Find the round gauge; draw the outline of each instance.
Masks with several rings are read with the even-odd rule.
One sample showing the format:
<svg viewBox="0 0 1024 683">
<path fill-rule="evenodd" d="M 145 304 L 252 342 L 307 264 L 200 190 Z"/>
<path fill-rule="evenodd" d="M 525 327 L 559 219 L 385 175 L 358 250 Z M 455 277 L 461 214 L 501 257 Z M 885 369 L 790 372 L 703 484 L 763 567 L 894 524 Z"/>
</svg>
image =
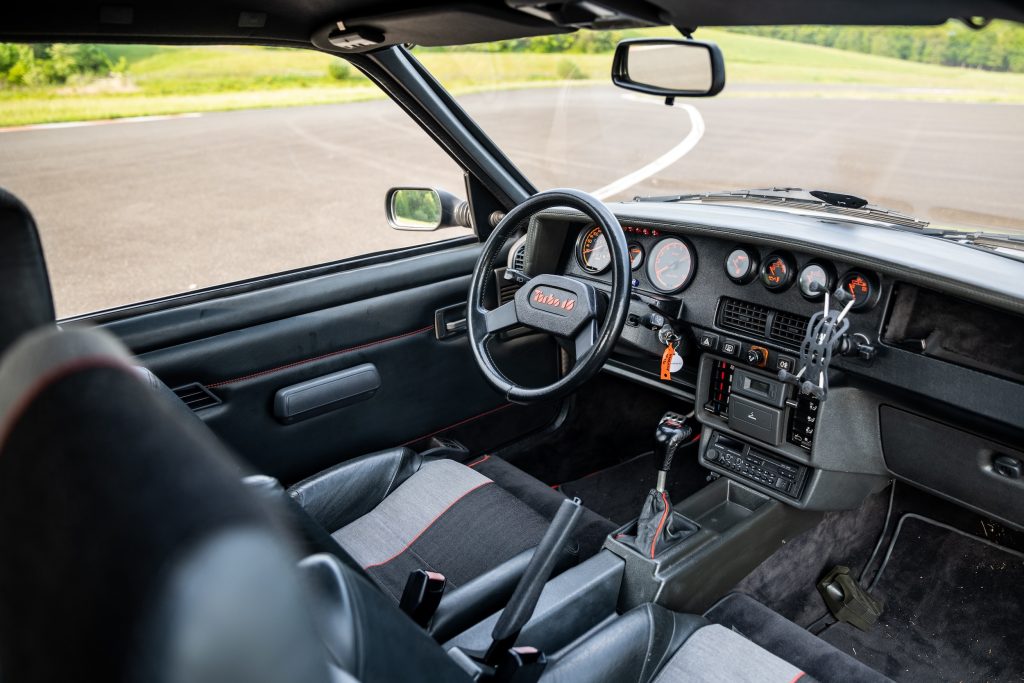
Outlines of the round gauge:
<svg viewBox="0 0 1024 683">
<path fill-rule="evenodd" d="M 862 310 L 873 305 L 877 297 L 877 289 L 873 279 L 870 275 L 857 271 L 850 271 L 844 275 L 840 281 L 840 287 L 847 292 L 854 296 L 855 302 L 850 310 Z"/>
<path fill-rule="evenodd" d="M 811 261 L 801 269 L 798 275 L 798 286 L 802 295 L 809 300 L 815 300 L 823 298 L 825 292 L 830 292 L 834 283 L 833 271 L 828 265 Z"/>
<path fill-rule="evenodd" d="M 600 227 L 595 226 L 582 233 L 577 246 L 577 259 L 580 265 L 589 273 L 597 274 L 607 269 L 611 262 L 611 255 L 607 241 Z"/>
<path fill-rule="evenodd" d="M 758 258 L 756 253 L 743 248 L 737 248 L 730 253 L 727 258 L 725 264 L 725 269 L 729 278 L 738 284 L 745 284 L 753 280 L 757 273 L 758 263 Z"/>
<path fill-rule="evenodd" d="M 760 277 L 763 285 L 772 292 L 780 292 L 788 288 L 793 282 L 795 275 L 795 268 L 791 259 L 784 254 L 774 253 L 769 256 L 762 265 L 760 271 Z"/>
<path fill-rule="evenodd" d="M 652 286 L 661 293 L 670 293 L 680 290 L 690 282 L 695 271 L 695 266 L 693 253 L 688 244 L 679 238 L 671 237 L 662 240 L 654 245 L 647 265 L 646 274 Z"/>
<path fill-rule="evenodd" d="M 628 249 L 630 260 L 630 264 L 631 270 L 637 270 L 642 264 L 644 259 L 645 253 L 642 247 L 636 243 L 631 243 L 628 245 Z"/>
</svg>

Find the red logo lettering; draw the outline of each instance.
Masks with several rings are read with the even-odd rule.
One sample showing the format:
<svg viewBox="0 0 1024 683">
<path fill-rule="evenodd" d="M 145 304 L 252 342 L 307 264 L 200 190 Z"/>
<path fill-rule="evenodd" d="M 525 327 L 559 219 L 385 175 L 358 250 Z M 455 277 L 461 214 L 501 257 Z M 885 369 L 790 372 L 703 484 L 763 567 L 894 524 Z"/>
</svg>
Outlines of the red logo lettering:
<svg viewBox="0 0 1024 683">
<path fill-rule="evenodd" d="M 563 299 L 538 287 L 532 293 L 532 300 L 536 303 L 546 307 L 560 309 L 566 311 L 570 311 L 574 309 L 576 302 L 575 297 L 566 297 Z"/>
</svg>

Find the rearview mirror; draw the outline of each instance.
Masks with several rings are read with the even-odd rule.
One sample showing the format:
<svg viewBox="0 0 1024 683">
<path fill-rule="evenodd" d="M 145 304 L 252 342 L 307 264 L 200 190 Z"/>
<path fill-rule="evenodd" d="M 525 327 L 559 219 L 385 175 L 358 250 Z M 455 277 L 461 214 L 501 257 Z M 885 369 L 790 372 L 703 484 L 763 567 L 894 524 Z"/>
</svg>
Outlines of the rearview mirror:
<svg viewBox="0 0 1024 683">
<path fill-rule="evenodd" d="M 623 88 L 668 98 L 681 97 L 704 97 L 716 95 L 724 88 L 725 82 L 724 58 L 717 44 L 686 39 L 627 39 L 617 44 L 612 67 L 612 79 L 614 84 Z"/>
<path fill-rule="evenodd" d="M 432 231 L 441 228 L 462 226 L 471 227 L 468 204 L 456 196 L 441 189 L 402 187 L 389 190 L 386 197 L 386 214 L 388 222 L 394 229 L 412 231 Z"/>
</svg>

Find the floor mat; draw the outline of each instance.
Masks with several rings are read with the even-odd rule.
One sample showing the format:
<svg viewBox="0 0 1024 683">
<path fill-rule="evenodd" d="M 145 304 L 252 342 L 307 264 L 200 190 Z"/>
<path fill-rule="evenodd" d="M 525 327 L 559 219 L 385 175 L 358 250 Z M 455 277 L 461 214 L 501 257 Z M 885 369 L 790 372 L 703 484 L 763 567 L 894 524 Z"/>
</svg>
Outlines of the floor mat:
<svg viewBox="0 0 1024 683">
<path fill-rule="evenodd" d="M 558 487 L 566 496 L 579 498 L 585 506 L 619 525 L 629 522 L 637 517 L 648 491 L 655 486 L 657 474 L 653 451 L 645 453 L 619 464 L 563 484 Z M 680 448 L 670 471 L 666 487 L 673 501 L 680 501 L 707 485 L 708 470 L 698 464 L 696 451 L 697 443 Z"/>
<path fill-rule="evenodd" d="M 897 681 L 1024 681 L 1024 650 L 1021 646 L 1020 618 L 1024 610 L 1024 556 L 910 513 L 901 519 L 885 564 L 871 593 L 886 602 L 882 616 L 870 632 L 864 633 L 846 624 L 834 624 L 820 635 L 823 639 Z"/>
</svg>

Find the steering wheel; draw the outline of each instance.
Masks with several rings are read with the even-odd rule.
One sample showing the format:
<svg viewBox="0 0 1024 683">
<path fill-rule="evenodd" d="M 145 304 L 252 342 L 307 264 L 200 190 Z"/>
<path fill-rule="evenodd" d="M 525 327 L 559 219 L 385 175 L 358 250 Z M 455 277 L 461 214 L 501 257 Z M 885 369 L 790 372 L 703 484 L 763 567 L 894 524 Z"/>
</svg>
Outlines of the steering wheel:
<svg viewBox="0 0 1024 683">
<path fill-rule="evenodd" d="M 487 240 L 475 267 L 470 288 L 467 315 L 468 332 L 474 357 L 486 379 L 512 402 L 525 403 L 557 397 L 571 392 L 597 374 L 608 358 L 621 332 L 629 310 L 630 270 L 627 240 L 619 222 L 603 203 L 589 194 L 574 189 L 554 189 L 534 195 L 511 210 L 500 222 Z M 611 293 L 606 318 L 599 331 L 599 301 L 597 288 L 587 282 L 567 276 L 544 274 L 532 278 L 516 292 L 514 299 L 492 310 L 484 308 L 484 297 L 488 283 L 493 279 L 494 266 L 503 245 L 523 220 L 552 207 L 567 207 L 579 210 L 599 225 L 609 245 L 612 269 Z M 550 334 L 575 348 L 574 366 L 558 381 L 543 387 L 524 387 L 508 379 L 497 367 L 487 347 L 489 339 L 498 333 L 519 325 Z"/>
</svg>

